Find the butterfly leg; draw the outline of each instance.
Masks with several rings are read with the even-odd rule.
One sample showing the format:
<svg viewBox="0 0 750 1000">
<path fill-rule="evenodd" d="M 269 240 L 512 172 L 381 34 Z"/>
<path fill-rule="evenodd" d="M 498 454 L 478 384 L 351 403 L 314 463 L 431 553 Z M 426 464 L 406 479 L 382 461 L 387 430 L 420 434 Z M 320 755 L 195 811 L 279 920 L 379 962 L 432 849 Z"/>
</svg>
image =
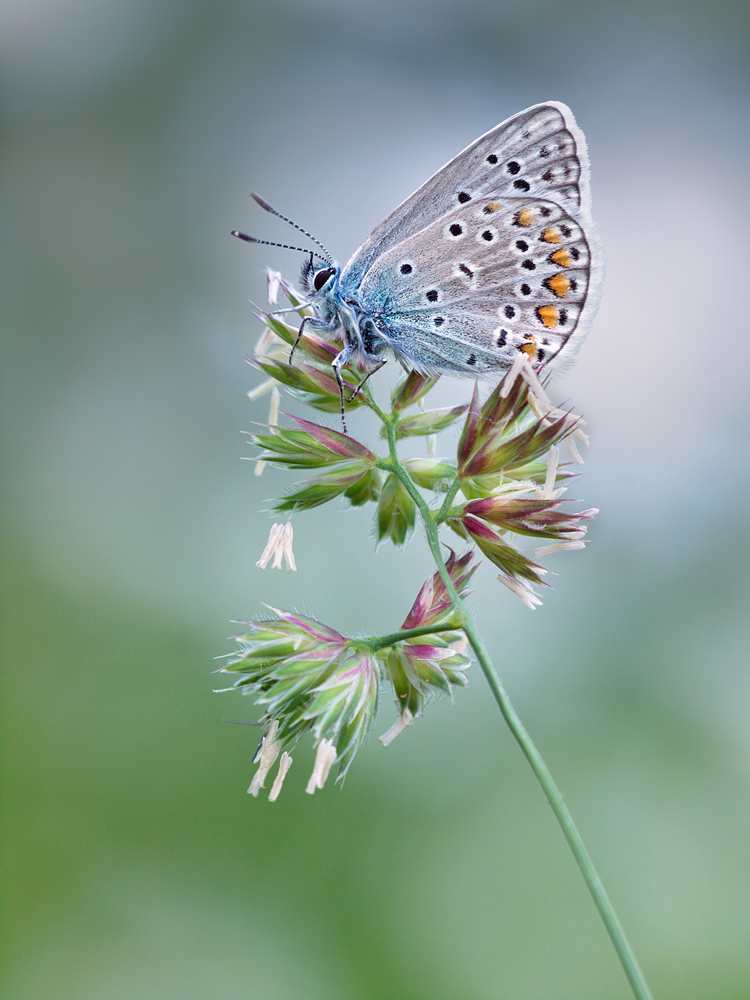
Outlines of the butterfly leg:
<svg viewBox="0 0 750 1000">
<path fill-rule="evenodd" d="M 293 359 L 293 355 L 303 335 L 304 325 L 310 321 L 311 317 L 305 317 L 302 321 L 297 336 L 289 354 L 288 362 L 291 366 Z"/>
<path fill-rule="evenodd" d="M 376 367 L 372 368 L 361 380 L 350 396 L 347 402 L 351 402 L 360 392 L 363 387 L 370 377 L 382 368 L 387 363 L 387 359 L 385 358 L 380 360 Z"/>
<path fill-rule="evenodd" d="M 297 312 L 300 310 L 311 306 L 313 302 L 307 301 L 309 302 L 300 302 L 298 305 L 274 310 L 269 314 L 274 316 L 293 312 Z"/>
<path fill-rule="evenodd" d="M 355 351 L 355 346 L 351 344 L 347 344 L 332 361 L 332 365 L 339 390 L 340 398 L 340 410 L 343 429 L 346 434 L 347 430 L 345 418 L 345 407 L 344 384 L 340 373 L 340 369 L 345 366 L 349 359 Z"/>
</svg>

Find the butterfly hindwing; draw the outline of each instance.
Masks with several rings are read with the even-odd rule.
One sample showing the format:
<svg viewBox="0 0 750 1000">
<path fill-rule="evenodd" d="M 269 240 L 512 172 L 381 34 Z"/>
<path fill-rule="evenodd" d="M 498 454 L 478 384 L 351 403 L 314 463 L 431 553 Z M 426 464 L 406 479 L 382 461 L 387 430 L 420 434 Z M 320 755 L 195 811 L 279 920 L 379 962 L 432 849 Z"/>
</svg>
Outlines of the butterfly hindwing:
<svg viewBox="0 0 750 1000">
<path fill-rule="evenodd" d="M 416 368 L 425 354 L 450 357 L 450 370 L 467 373 L 507 369 L 520 347 L 534 354 L 535 362 L 548 362 L 559 354 L 576 332 L 587 301 L 592 259 L 591 249 L 582 225 L 555 203 L 544 199 L 503 197 L 470 199 L 379 257 L 367 273 L 359 291 L 359 301 L 368 314 L 380 318 L 378 326 L 392 350 Z"/>
</svg>

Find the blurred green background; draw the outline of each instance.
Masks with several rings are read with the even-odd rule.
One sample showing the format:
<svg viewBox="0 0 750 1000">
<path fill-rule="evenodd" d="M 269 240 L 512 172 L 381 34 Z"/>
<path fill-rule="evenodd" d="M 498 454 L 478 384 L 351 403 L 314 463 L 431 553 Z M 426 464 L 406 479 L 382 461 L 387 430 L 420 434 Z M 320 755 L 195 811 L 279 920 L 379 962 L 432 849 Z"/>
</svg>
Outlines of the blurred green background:
<svg viewBox="0 0 750 1000">
<path fill-rule="evenodd" d="M 258 730 L 222 724 L 223 716 L 251 716 L 247 700 L 213 693 L 212 656 L 230 651 L 228 621 L 256 615 L 263 602 L 308 610 L 343 631 L 387 632 L 401 621 L 430 567 L 418 535 L 402 555 L 373 545 L 369 510 L 325 509 L 295 518 L 297 575 L 255 569 L 270 526 L 264 503 L 291 483 L 289 472 L 255 477 L 240 433 L 267 412 L 244 395 L 259 379 L 242 361 L 260 332 L 246 299 L 263 300 L 265 264 L 296 278 L 298 255 L 242 245 L 228 236 L 233 227 L 286 241 L 290 232 L 251 203 L 253 189 L 314 232 L 342 262 L 385 214 L 458 150 L 509 115 L 546 98 L 569 102 L 590 142 L 595 213 L 609 257 L 601 316 L 575 370 L 554 391 L 588 416 L 593 443 L 573 495 L 601 509 L 586 552 L 550 557 L 557 587 L 533 615 L 482 569 L 471 599 L 511 695 L 562 787 L 658 998 L 736 998 L 750 996 L 750 722 L 747 487 L 748 5 L 727 1 L 612 3 L 541 0 L 279 0 L 5 0 L 0 37 L 4 99 L 5 388 L 4 871 L 5 997 L 14 1000 L 376 1000 L 621 1000 L 629 989 L 549 810 L 494 707 L 478 669 L 454 705 L 439 704 L 386 750 L 371 736 L 341 790 L 303 794 L 313 752 L 302 743 L 278 803 L 246 796 Z M 440 385 L 448 399 L 464 398 L 466 384 Z M 386 699 L 375 735 L 395 718 Z"/>
</svg>

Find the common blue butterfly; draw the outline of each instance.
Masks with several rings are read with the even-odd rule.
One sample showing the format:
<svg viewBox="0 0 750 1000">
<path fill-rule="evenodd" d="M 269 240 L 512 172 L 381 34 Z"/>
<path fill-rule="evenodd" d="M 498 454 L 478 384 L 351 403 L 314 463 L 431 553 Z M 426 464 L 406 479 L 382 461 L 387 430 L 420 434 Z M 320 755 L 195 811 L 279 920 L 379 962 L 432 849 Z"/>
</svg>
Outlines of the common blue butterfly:
<svg viewBox="0 0 750 1000">
<path fill-rule="evenodd" d="M 393 354 L 405 368 L 429 375 L 450 374 L 487 377 L 507 371 L 520 351 L 526 354 L 536 371 L 560 370 L 573 360 L 591 325 L 598 306 L 604 270 L 603 250 L 591 217 L 588 158 L 585 140 L 568 106 L 550 101 L 518 113 L 482 136 L 446 164 L 377 226 L 342 269 L 322 244 L 253 194 L 260 206 L 292 224 L 320 247 L 303 265 L 301 283 L 315 314 L 300 325 L 331 333 L 344 344 L 332 363 L 344 402 L 340 368 L 354 357 L 371 375 Z M 233 234 L 250 242 L 269 243 L 237 232 Z"/>
</svg>

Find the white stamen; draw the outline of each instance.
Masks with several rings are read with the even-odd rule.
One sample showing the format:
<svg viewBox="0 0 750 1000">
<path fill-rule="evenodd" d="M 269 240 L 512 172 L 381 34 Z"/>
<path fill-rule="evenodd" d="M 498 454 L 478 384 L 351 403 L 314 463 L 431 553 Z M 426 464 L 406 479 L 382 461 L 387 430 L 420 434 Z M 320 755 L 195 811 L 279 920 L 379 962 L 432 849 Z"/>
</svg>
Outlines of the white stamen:
<svg viewBox="0 0 750 1000">
<path fill-rule="evenodd" d="M 574 463 L 578 465 L 585 464 L 575 444 L 574 435 L 570 434 L 565 439 L 565 443 L 569 453 Z"/>
<path fill-rule="evenodd" d="M 278 424 L 279 409 L 280 403 L 280 392 L 277 386 L 274 386 L 271 391 L 271 396 L 268 421 L 269 426 L 277 426 Z"/>
<path fill-rule="evenodd" d="M 574 528 L 568 531 L 560 532 L 559 537 L 562 540 L 578 540 L 584 538 L 587 532 L 587 526 L 583 526 Z"/>
<path fill-rule="evenodd" d="M 547 555 L 559 551 L 569 551 L 583 549 L 586 543 L 582 541 L 561 541 L 545 546 L 533 550 L 532 555 L 536 557 Z"/>
<path fill-rule="evenodd" d="M 259 568 L 265 569 L 273 557 L 272 569 L 282 569 L 282 561 L 286 562 L 287 572 L 297 571 L 292 548 L 293 532 L 291 522 L 284 524 L 273 524 L 270 531 L 268 541 L 260 558 L 256 563 Z"/>
<path fill-rule="evenodd" d="M 518 375 L 522 370 L 528 359 L 523 352 L 519 352 L 516 356 L 510 368 L 504 378 L 500 394 L 501 398 L 507 398 Z"/>
<path fill-rule="evenodd" d="M 293 761 L 290 755 L 285 750 L 281 756 L 278 771 L 268 798 L 272 802 L 276 801 L 282 788 L 285 777 Z"/>
<path fill-rule="evenodd" d="M 535 415 L 539 419 L 544 419 L 550 411 L 545 408 L 543 409 L 539 401 L 530 390 L 527 395 L 527 399 L 530 406 Z"/>
<path fill-rule="evenodd" d="M 278 541 L 274 553 L 274 557 L 272 568 L 281 570 L 282 566 L 282 561 L 286 561 L 287 572 L 296 571 L 292 549 L 293 530 L 290 522 L 281 526 L 281 530 L 278 536 Z"/>
<path fill-rule="evenodd" d="M 280 401 L 280 391 L 275 383 L 271 389 L 271 397 L 269 410 L 268 425 L 273 427 L 278 425 L 278 421 Z M 264 459 L 259 459 L 256 463 L 255 474 L 257 477 L 261 475 L 267 463 Z M 270 381 L 275 382 L 275 380 Z"/>
<path fill-rule="evenodd" d="M 522 600 L 524 604 L 532 610 L 535 610 L 536 606 L 541 606 L 542 602 L 527 583 L 502 574 L 498 576 L 498 580 L 514 593 Z"/>
<path fill-rule="evenodd" d="M 271 378 L 266 380 L 251 390 L 247 392 L 247 397 L 252 401 L 254 401 L 272 390 L 278 383 L 276 379 Z"/>
<path fill-rule="evenodd" d="M 427 437 L 427 448 L 428 456 L 432 458 L 436 457 L 437 438 L 437 434 L 432 434 Z"/>
<path fill-rule="evenodd" d="M 283 529 L 283 525 L 274 523 L 271 528 L 267 543 L 260 558 L 256 563 L 256 566 L 264 570 L 274 554 L 279 543 L 279 538 Z"/>
<path fill-rule="evenodd" d="M 507 398 L 516 379 L 520 373 L 529 387 L 528 399 L 533 410 L 541 417 L 541 410 L 550 410 L 552 405 L 532 366 L 526 352 L 520 351 L 516 356 L 504 379 L 500 394 L 502 398 Z"/>
<path fill-rule="evenodd" d="M 540 405 L 549 408 L 552 404 L 531 365 L 527 356 L 526 363 L 521 368 L 521 373 L 528 385 L 530 390 L 529 395 L 536 398 Z"/>
<path fill-rule="evenodd" d="M 542 499 L 550 499 L 555 486 L 559 457 L 559 447 L 553 446 L 549 449 L 547 469 L 544 487 L 542 493 Z"/>
<path fill-rule="evenodd" d="M 284 551 L 284 556 L 288 573 L 297 570 L 292 547 L 293 537 L 293 529 L 290 521 L 285 526 Z"/>
<path fill-rule="evenodd" d="M 252 763 L 259 763 L 258 769 L 248 789 L 248 793 L 256 797 L 264 784 L 265 779 L 279 754 L 279 746 L 276 740 L 279 725 L 277 720 L 272 720 L 267 734 L 262 738 L 260 746 Z"/>
<path fill-rule="evenodd" d="M 331 768 L 336 759 L 337 755 L 335 746 L 332 741 L 323 738 L 318 745 L 313 771 L 306 787 L 307 794 L 313 794 L 316 789 L 323 789 Z"/>
<path fill-rule="evenodd" d="M 283 342 L 270 328 L 266 327 L 263 331 L 256 344 L 254 351 L 255 356 L 259 358 L 263 358 L 271 347 L 275 346 Z"/>
<path fill-rule="evenodd" d="M 382 744 L 387 747 L 398 735 L 414 721 L 414 717 L 408 708 L 405 708 L 397 720 L 379 739 Z"/>
<path fill-rule="evenodd" d="M 582 443 L 587 446 L 591 443 L 582 428 L 586 425 L 586 421 L 579 415 L 567 412 L 559 408 L 553 406 L 545 395 L 543 401 L 536 398 L 531 390 L 527 397 L 530 406 L 538 419 L 544 420 L 547 425 L 564 417 L 569 425 L 576 427 L 571 433 Z"/>
<path fill-rule="evenodd" d="M 267 298 L 270 305 L 278 305 L 278 294 L 282 280 L 282 276 L 280 272 L 270 269 L 266 269 L 267 281 Z"/>
</svg>

